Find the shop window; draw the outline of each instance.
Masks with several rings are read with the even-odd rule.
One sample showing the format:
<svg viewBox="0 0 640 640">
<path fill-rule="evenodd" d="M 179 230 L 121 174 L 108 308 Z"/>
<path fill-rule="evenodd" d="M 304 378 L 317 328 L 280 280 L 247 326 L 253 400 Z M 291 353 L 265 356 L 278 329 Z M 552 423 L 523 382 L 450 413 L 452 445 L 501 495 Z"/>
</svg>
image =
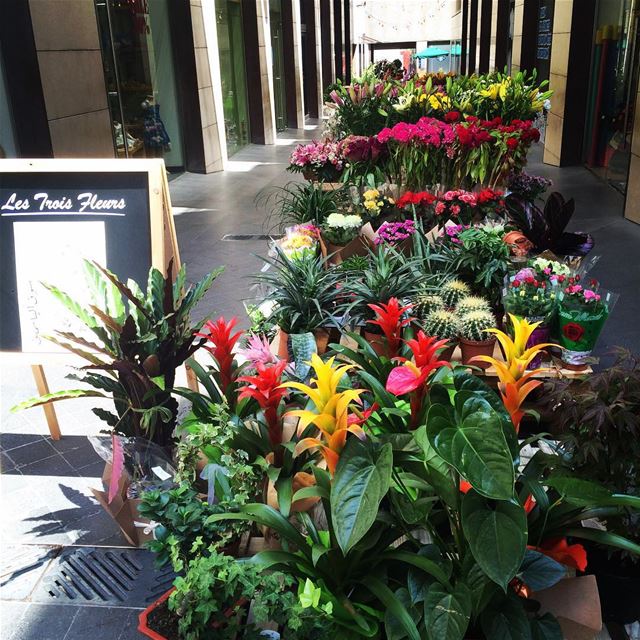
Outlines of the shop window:
<svg viewBox="0 0 640 640">
<path fill-rule="evenodd" d="M 640 72 L 640 20 L 632 0 L 601 0 L 598 5 L 595 28 L 584 144 L 584 160 L 593 171 L 622 193 L 626 193 L 630 161 L 631 141 L 633 130 L 635 103 Z"/>
<path fill-rule="evenodd" d="M 275 110 L 276 126 L 277 131 L 284 131 L 287 127 L 286 102 L 286 96 L 284 62 L 283 31 L 282 9 L 281 0 L 270 0 L 270 25 L 272 52 L 273 86 Z"/>
<path fill-rule="evenodd" d="M 163 158 L 169 169 L 181 169 L 184 165 L 181 124 L 177 98 L 168 6 L 169 0 L 95 0 L 109 106 L 111 114 L 114 145 L 118 158 Z"/>
<path fill-rule="evenodd" d="M 10 109 L 8 93 L 8 89 L 5 78 L 2 56 L 0 56 L 0 158 L 11 157 L 17 157 L 17 151 L 14 136 L 14 130 L 13 121 Z"/>
<path fill-rule="evenodd" d="M 242 7 L 238 0 L 216 0 L 216 9 L 217 31 L 223 103 L 223 108 L 228 156 L 232 155 L 249 143 L 250 136 L 247 87 L 244 46 Z"/>
</svg>

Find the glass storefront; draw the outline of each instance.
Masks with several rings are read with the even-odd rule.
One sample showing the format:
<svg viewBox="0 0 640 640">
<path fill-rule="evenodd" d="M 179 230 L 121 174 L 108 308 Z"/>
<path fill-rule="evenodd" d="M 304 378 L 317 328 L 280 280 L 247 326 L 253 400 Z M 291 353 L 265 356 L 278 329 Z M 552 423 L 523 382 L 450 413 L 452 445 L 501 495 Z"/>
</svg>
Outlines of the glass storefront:
<svg viewBox="0 0 640 640">
<path fill-rule="evenodd" d="M 0 55 L 0 158 L 17 156 L 17 150 L 15 145 L 13 121 L 11 113 L 2 57 Z"/>
<path fill-rule="evenodd" d="M 585 155 L 584 160 L 590 168 L 622 193 L 626 193 L 630 159 L 631 140 L 633 129 L 635 102 L 640 72 L 640 34 L 639 16 L 640 2 L 636 0 L 600 0 L 597 9 L 584 144 Z"/>
<path fill-rule="evenodd" d="M 270 0 L 270 24 L 272 51 L 273 83 L 276 125 L 277 131 L 284 131 L 287 127 L 286 102 L 286 95 L 284 65 L 283 28 L 282 11 L 281 0 Z"/>
<path fill-rule="evenodd" d="M 229 157 L 249 143 L 250 137 L 247 86 L 245 64 L 243 27 L 241 2 L 237 0 L 216 0 L 216 14 L 218 43 L 227 151 Z"/>
<path fill-rule="evenodd" d="M 95 0 L 115 149 L 118 157 L 135 158 L 163 157 L 168 168 L 181 169 L 184 165 L 181 124 L 177 97 L 168 7 L 169 0 Z"/>
</svg>

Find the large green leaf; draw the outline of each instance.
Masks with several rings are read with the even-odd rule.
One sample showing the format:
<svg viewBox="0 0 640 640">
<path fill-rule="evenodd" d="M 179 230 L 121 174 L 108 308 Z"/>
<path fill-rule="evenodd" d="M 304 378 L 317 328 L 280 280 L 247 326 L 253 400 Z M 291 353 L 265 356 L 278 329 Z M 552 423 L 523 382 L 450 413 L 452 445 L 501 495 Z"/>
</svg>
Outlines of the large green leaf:
<svg viewBox="0 0 640 640">
<path fill-rule="evenodd" d="M 107 397 L 102 393 L 88 389 L 77 389 L 75 390 L 70 390 L 54 392 L 30 399 L 12 407 L 10 411 L 15 412 L 40 406 L 48 403 L 62 400 L 79 398 L 84 397 Z"/>
<path fill-rule="evenodd" d="M 493 640 L 532 640 L 531 629 L 523 604 L 524 600 L 510 593 L 510 596 L 499 599 L 493 602 L 491 607 L 485 609 L 481 616 L 481 625 L 486 638 Z"/>
<path fill-rule="evenodd" d="M 534 591 L 539 591 L 543 589 L 549 588 L 566 576 L 567 568 L 550 557 L 532 549 L 527 549 L 521 566 L 518 572 L 518 578 Z"/>
<path fill-rule="evenodd" d="M 457 503 L 459 488 L 452 482 L 450 466 L 439 456 L 430 442 L 427 436 L 427 426 L 421 426 L 414 433 L 415 440 L 424 452 L 425 472 L 426 479 L 431 485 L 437 493 L 449 506 L 454 507 Z"/>
<path fill-rule="evenodd" d="M 387 609 L 384 620 L 386 636 L 386 640 L 403 640 L 407 637 L 407 633 L 404 627 L 392 613 L 390 609 Z M 395 590 L 395 596 L 405 608 L 413 620 L 414 624 L 419 625 L 421 615 L 417 608 L 413 607 L 413 603 L 408 590 L 405 587 Z"/>
<path fill-rule="evenodd" d="M 424 618 L 429 640 L 462 640 L 468 627 L 471 614 L 471 592 L 464 583 L 457 584 L 454 590 L 450 592 L 438 583 L 434 583 L 428 589 L 424 602 Z"/>
<path fill-rule="evenodd" d="M 413 619 L 403 604 L 387 586 L 384 582 L 373 576 L 368 576 L 362 584 L 371 591 L 400 624 L 406 633 L 408 638 L 412 640 L 421 640 L 420 634 Z"/>
<path fill-rule="evenodd" d="M 556 618 L 551 613 L 547 613 L 542 616 L 536 618 L 530 621 L 531 631 L 531 636 L 532 640 L 563 640 L 564 635 L 560 626 Z"/>
<path fill-rule="evenodd" d="M 389 442 L 381 448 L 376 458 L 370 445 L 352 437 L 348 441 L 341 455 L 332 484 L 330 497 L 332 522 L 338 544 L 345 555 L 358 543 L 374 523 L 380 502 L 387 492 L 390 485 L 393 462 L 392 446 Z"/>
<path fill-rule="evenodd" d="M 473 556 L 484 572 L 505 591 L 511 579 L 515 576 L 521 565 L 526 551 L 527 535 L 527 519 L 523 508 L 516 500 L 506 501 L 489 501 L 474 491 L 469 491 L 465 496 L 462 503 L 462 523 L 465 536 L 470 546 Z"/>
<path fill-rule="evenodd" d="M 455 416 L 441 404 L 430 407 L 427 417 L 427 434 L 432 445 L 438 454 L 447 462 L 456 468 L 461 475 L 472 485 L 477 492 L 487 497 L 502 500 L 510 499 L 514 493 L 514 473 L 513 458 L 504 436 L 500 417 L 485 400 L 460 391 L 456 396 L 457 408 Z"/>
<path fill-rule="evenodd" d="M 545 483 L 560 493 L 564 499 L 574 505 L 587 507 L 596 506 L 622 506 L 640 509 L 640 497 L 620 494 L 614 494 L 601 484 L 587 480 L 559 474 L 554 474 L 547 479 Z"/>
<path fill-rule="evenodd" d="M 312 355 L 317 353 L 317 345 L 314 334 L 310 331 L 305 333 L 295 334 L 290 335 L 293 360 L 295 364 L 295 374 L 298 379 L 305 380 L 309 374 L 310 368 L 310 363 Z"/>
</svg>

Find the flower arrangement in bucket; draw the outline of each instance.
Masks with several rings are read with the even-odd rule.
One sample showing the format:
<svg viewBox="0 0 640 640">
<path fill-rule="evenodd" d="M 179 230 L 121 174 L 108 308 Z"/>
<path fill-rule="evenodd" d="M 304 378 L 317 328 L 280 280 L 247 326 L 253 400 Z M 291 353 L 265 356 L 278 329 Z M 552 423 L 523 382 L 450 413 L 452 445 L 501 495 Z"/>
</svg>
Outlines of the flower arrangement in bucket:
<svg viewBox="0 0 640 640">
<path fill-rule="evenodd" d="M 291 154 L 288 170 L 295 173 L 302 173 L 306 179 L 330 182 L 336 182 L 341 176 L 344 166 L 344 160 L 339 143 L 331 142 L 314 142 L 303 145 L 298 145 Z"/>
<path fill-rule="evenodd" d="M 366 249 L 366 246 L 359 237 L 363 222 L 361 217 L 355 214 L 332 213 L 327 218 L 321 228 L 321 233 L 330 263 L 338 264 L 351 255 L 355 255 Z"/>
<path fill-rule="evenodd" d="M 487 188 L 477 192 L 461 190 L 450 190 L 445 192 L 437 197 L 434 204 L 434 210 L 438 224 L 440 225 L 449 220 L 465 224 L 476 222 L 488 217 L 495 217 L 500 215 L 505 211 L 504 193 Z"/>
<path fill-rule="evenodd" d="M 395 210 L 395 201 L 392 197 L 382 194 L 379 189 L 372 188 L 366 190 L 362 195 L 362 201 L 361 205 L 363 209 L 363 217 L 369 221 L 375 223 L 391 213 Z"/>
<path fill-rule="evenodd" d="M 303 259 L 308 256 L 316 256 L 318 245 L 318 240 L 320 236 L 320 229 L 311 224 L 303 224 L 289 227 L 285 230 L 285 235 L 280 241 L 280 247 L 287 257 L 291 259 Z"/>
<path fill-rule="evenodd" d="M 580 276 L 568 278 L 568 286 L 561 292 L 558 312 L 560 344 L 563 348 L 562 357 L 566 367 L 580 369 L 586 366 L 602 329 L 618 298 L 618 294 L 599 289 L 598 281 L 591 279 L 589 288 L 583 287 L 580 283 Z"/>
<path fill-rule="evenodd" d="M 403 244 L 407 244 L 416 232 L 415 222 L 412 220 L 404 220 L 406 221 L 389 222 L 385 222 L 380 226 L 374 240 L 375 245 L 385 245 L 397 246 Z"/>
</svg>

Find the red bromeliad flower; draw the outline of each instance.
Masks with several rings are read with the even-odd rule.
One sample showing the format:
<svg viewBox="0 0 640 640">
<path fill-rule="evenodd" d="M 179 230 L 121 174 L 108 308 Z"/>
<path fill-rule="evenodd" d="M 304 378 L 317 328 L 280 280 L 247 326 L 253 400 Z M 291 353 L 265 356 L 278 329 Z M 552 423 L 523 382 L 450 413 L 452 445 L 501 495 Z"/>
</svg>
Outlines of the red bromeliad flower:
<svg viewBox="0 0 640 640">
<path fill-rule="evenodd" d="M 256 366 L 257 374 L 253 376 L 242 376 L 238 378 L 238 382 L 244 382 L 248 385 L 239 389 L 239 399 L 250 397 L 255 399 L 263 410 L 269 433 L 270 443 L 276 452 L 281 444 L 283 431 L 281 418 L 279 414 L 279 407 L 282 400 L 287 394 L 288 390 L 282 386 L 282 375 L 287 365 L 287 361 L 282 361 L 275 364 L 268 366 L 258 362 Z"/>
<path fill-rule="evenodd" d="M 209 320 L 202 329 L 208 330 L 208 333 L 196 333 L 196 336 L 204 338 L 211 344 L 205 344 L 204 347 L 214 358 L 218 366 L 220 380 L 219 381 L 222 393 L 226 395 L 229 388 L 234 379 L 234 368 L 233 364 L 234 358 L 233 349 L 237 341 L 243 333 L 241 330 L 232 335 L 232 331 L 237 322 L 236 316 L 227 322 L 222 315 L 214 322 Z"/>
<path fill-rule="evenodd" d="M 397 358 L 403 361 L 402 365 L 394 368 L 390 373 L 386 385 L 386 391 L 398 396 L 410 393 L 411 415 L 411 428 L 417 428 L 425 394 L 428 388 L 427 381 L 432 372 L 443 366 L 450 366 L 446 360 L 438 360 L 438 351 L 447 345 L 447 340 L 438 340 L 428 336 L 420 329 L 415 339 L 405 341 L 413 353 L 413 362 L 403 358 Z"/>
<path fill-rule="evenodd" d="M 564 565 L 583 571 L 587 568 L 587 556 L 586 551 L 581 544 L 568 545 L 566 538 L 550 538 L 542 543 L 539 547 L 528 546 L 528 548 L 538 551 Z"/>
<path fill-rule="evenodd" d="M 370 324 L 376 325 L 381 328 L 387 342 L 386 347 L 387 351 L 387 355 L 390 359 L 398 356 L 402 335 L 402 329 L 412 322 L 413 318 L 407 317 L 403 319 L 403 316 L 413 305 L 401 306 L 396 297 L 390 299 L 388 303 L 374 304 L 370 304 L 367 306 L 376 313 L 376 319 L 367 321 Z"/>
</svg>

